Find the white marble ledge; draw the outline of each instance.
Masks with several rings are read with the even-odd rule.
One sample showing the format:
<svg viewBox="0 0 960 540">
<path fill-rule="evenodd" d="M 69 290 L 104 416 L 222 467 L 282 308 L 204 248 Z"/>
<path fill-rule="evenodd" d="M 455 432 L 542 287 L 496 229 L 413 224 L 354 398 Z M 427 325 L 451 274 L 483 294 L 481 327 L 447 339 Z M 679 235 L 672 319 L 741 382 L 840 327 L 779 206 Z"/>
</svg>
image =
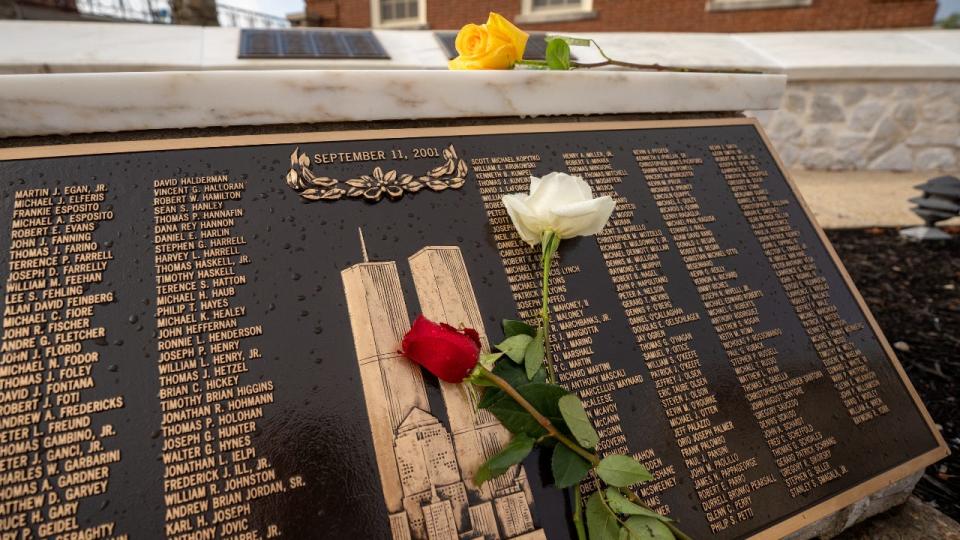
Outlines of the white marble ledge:
<svg viewBox="0 0 960 540">
<path fill-rule="evenodd" d="M 48 73 L 214 70 L 271 69 L 445 69 L 448 60 L 433 33 L 428 31 L 373 30 L 390 56 L 390 60 L 356 59 L 239 59 L 240 32 L 238 28 L 86 22 L 0 20 L 0 73 Z"/>
<path fill-rule="evenodd" d="M 403 70 L 391 71 L 279 70 L 275 71 L 216 71 L 19 75 L 0 75 L 0 136 L 18 136 L 220 126 L 472 117 L 731 111 L 777 109 L 787 78 L 782 75 L 760 75 L 606 71 L 584 72 L 504 71 L 495 72 L 419 71 Z"/>
<path fill-rule="evenodd" d="M 46 73 L 215 70 L 346 69 L 370 70 L 375 69 L 446 69 L 447 58 L 432 30 L 411 31 L 374 29 L 374 33 L 392 58 L 388 60 L 340 59 L 237 59 L 240 31 L 235 28 L 210 28 L 138 24 L 48 21 L 0 21 L 0 73 Z M 901 30 L 758 33 L 732 34 L 689 33 L 583 33 L 578 35 L 595 39 L 612 56 L 626 61 L 712 68 L 735 68 L 787 74 L 793 80 L 911 79 L 920 80 L 960 79 L 960 30 Z M 598 53 L 579 47 L 574 51 L 583 62 L 600 60 Z"/>
<path fill-rule="evenodd" d="M 888 80 L 908 79 L 943 80 L 960 78 L 960 30 L 929 30 L 907 31 L 900 30 L 872 31 L 831 31 L 796 33 L 760 33 L 736 35 L 736 39 L 745 45 L 776 60 L 792 80 L 857 79 Z"/>
<path fill-rule="evenodd" d="M 577 37 L 594 38 L 608 56 L 623 61 L 647 64 L 654 63 L 695 68 L 720 69 L 738 69 L 771 73 L 783 72 L 782 66 L 775 60 L 740 42 L 735 34 L 699 33 L 625 32 L 606 32 L 602 33 L 576 33 L 570 34 Z M 580 62 L 588 63 L 603 61 L 602 57 L 595 48 L 573 47 L 572 51 Z"/>
</svg>

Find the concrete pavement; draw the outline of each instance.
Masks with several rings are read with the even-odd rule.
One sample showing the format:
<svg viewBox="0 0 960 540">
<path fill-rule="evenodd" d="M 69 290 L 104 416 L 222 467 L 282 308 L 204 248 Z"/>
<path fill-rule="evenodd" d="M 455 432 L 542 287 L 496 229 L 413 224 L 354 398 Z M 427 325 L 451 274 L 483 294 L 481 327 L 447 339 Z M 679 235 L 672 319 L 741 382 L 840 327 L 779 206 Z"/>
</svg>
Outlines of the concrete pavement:
<svg viewBox="0 0 960 540">
<path fill-rule="evenodd" d="M 822 227 L 826 229 L 880 227 L 905 227 L 923 224 L 922 220 L 910 211 L 909 198 L 920 196 L 921 192 L 912 187 L 938 175 L 931 173 L 900 173 L 869 171 L 839 172 L 792 170 L 788 172 L 797 185 L 800 192 Z M 960 218 L 955 218 L 944 223 L 954 225 L 960 224 Z"/>
</svg>

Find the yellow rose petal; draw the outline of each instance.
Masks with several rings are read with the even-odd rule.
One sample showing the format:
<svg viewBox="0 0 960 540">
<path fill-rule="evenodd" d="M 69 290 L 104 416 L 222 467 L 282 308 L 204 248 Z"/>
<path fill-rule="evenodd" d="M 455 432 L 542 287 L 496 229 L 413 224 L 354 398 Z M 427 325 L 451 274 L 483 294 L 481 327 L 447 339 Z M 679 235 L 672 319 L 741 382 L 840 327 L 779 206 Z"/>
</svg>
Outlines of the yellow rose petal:
<svg viewBox="0 0 960 540">
<path fill-rule="evenodd" d="M 455 48 L 460 55 L 473 55 L 481 52 L 486 48 L 487 34 L 487 30 L 479 25 L 473 24 L 466 24 L 458 33 L 455 42 Z"/>
<path fill-rule="evenodd" d="M 470 24 L 464 25 L 457 34 L 455 46 L 459 56 L 448 62 L 448 68 L 452 70 L 497 69 L 510 69 L 518 60 L 522 59 L 528 36 L 499 14 L 491 13 L 486 24 L 482 25 Z"/>
<path fill-rule="evenodd" d="M 498 13 L 490 12 L 486 25 L 487 29 L 499 39 L 508 41 L 514 46 L 516 53 L 516 60 L 522 59 L 528 38 L 528 34 L 518 28 Z"/>
</svg>

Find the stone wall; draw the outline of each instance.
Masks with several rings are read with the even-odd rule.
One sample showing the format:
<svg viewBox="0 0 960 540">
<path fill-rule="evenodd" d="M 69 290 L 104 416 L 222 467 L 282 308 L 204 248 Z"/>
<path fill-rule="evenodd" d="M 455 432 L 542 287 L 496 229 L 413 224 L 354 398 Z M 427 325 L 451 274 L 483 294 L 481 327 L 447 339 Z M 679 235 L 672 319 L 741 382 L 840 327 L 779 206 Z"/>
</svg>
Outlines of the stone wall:
<svg viewBox="0 0 960 540">
<path fill-rule="evenodd" d="M 789 81 L 779 111 L 758 115 L 787 166 L 818 170 L 955 171 L 960 168 L 960 80 L 931 81 L 903 80 L 895 81 Z"/>
</svg>

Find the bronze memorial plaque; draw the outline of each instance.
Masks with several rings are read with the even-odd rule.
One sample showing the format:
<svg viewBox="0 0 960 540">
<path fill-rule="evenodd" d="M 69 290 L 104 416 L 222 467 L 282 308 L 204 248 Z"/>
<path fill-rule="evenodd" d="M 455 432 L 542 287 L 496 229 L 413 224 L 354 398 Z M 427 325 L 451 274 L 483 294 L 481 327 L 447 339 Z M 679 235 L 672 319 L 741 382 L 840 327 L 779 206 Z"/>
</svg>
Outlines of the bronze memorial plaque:
<svg viewBox="0 0 960 540">
<path fill-rule="evenodd" d="M 537 317 L 539 286 L 537 255 L 515 233 L 500 200 L 503 194 L 527 191 L 530 177 L 558 171 L 579 175 L 617 202 L 613 218 L 598 236 L 565 241 L 551 278 L 554 352 L 560 383 L 580 395 L 600 435 L 599 452 L 634 454 L 656 477 L 637 488 L 648 504 L 674 517 L 693 538 L 779 538 L 947 455 L 945 445 L 866 307 L 754 121 L 728 120 L 501 125 L 118 142 L 0 150 L 0 260 L 3 308 L 0 410 L 0 538 L 283 538 L 379 539 L 572 538 L 565 493 L 550 486 L 548 455 L 532 454 L 522 466 L 477 488 L 471 472 L 505 443 L 507 432 L 460 387 L 438 381 L 398 355 L 399 341 L 417 314 L 478 329 L 486 344 L 500 341 L 499 317 Z"/>
</svg>

